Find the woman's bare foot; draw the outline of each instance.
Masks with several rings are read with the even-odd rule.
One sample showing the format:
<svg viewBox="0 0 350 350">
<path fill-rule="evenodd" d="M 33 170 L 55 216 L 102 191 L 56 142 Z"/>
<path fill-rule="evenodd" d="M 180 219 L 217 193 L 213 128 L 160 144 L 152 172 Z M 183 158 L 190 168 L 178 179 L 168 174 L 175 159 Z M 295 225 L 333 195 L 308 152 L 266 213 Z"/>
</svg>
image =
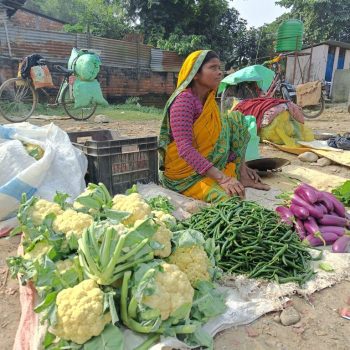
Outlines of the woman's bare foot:
<svg viewBox="0 0 350 350">
<path fill-rule="evenodd" d="M 241 176 L 240 180 L 241 184 L 245 187 L 255 188 L 256 189 L 263 190 L 267 191 L 270 190 L 270 186 L 262 182 L 255 182 L 251 179 L 249 177 L 245 177 Z"/>
</svg>

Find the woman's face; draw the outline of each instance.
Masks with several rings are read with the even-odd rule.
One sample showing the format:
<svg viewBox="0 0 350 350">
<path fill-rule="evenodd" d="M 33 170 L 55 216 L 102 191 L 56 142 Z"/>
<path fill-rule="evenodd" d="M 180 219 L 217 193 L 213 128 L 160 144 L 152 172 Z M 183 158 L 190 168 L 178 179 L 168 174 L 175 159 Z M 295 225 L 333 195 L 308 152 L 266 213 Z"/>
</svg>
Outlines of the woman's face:
<svg viewBox="0 0 350 350">
<path fill-rule="evenodd" d="M 196 83 L 202 86 L 210 89 L 213 90 L 217 89 L 218 86 L 222 78 L 222 72 L 220 66 L 220 60 L 217 58 L 213 58 L 203 65 L 201 71 L 195 75 L 194 79 Z"/>
</svg>

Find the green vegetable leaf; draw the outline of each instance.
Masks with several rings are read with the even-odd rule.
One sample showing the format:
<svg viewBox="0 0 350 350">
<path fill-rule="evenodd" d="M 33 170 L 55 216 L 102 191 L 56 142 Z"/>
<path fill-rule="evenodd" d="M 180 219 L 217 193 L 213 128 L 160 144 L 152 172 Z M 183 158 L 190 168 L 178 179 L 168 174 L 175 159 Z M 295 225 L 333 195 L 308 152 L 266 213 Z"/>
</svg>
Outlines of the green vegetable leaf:
<svg viewBox="0 0 350 350">
<path fill-rule="evenodd" d="M 120 222 L 124 219 L 125 219 L 131 215 L 130 212 L 119 211 L 105 208 L 104 211 L 104 215 L 105 215 L 107 219 L 114 220 L 118 222 Z"/>
<path fill-rule="evenodd" d="M 77 344 L 61 339 L 60 338 L 58 342 L 56 336 L 48 332 L 47 332 L 44 339 L 43 344 L 42 344 L 45 350 L 80 350 L 82 349 L 82 345 Z"/>
<path fill-rule="evenodd" d="M 174 242 L 177 247 L 184 247 L 199 246 L 203 246 L 205 245 L 205 241 L 202 233 L 199 231 L 191 229 L 185 229 L 187 230 L 178 231 L 174 232 L 172 241 Z"/>
<path fill-rule="evenodd" d="M 199 346 L 207 348 L 208 350 L 212 350 L 213 348 L 213 337 L 201 328 L 199 328 L 193 333 L 186 336 L 184 340 L 188 345 L 193 346 Z"/>
<path fill-rule="evenodd" d="M 138 189 L 136 184 L 135 184 L 130 188 L 125 191 L 126 196 L 127 195 L 129 195 L 133 193 L 138 193 Z"/>
<path fill-rule="evenodd" d="M 339 186 L 332 190 L 332 193 L 346 206 L 350 206 L 350 180 L 346 180 L 341 186 Z"/>
<path fill-rule="evenodd" d="M 124 349 L 124 337 L 120 329 L 112 324 L 108 324 L 100 335 L 96 337 L 94 337 L 86 343 L 84 345 L 83 350 L 109 350 Z"/>
<path fill-rule="evenodd" d="M 215 317 L 225 312 L 227 308 L 225 301 L 225 294 L 218 290 L 211 282 L 205 281 L 198 281 L 195 287 L 195 293 L 192 310 L 191 311 L 191 318 L 197 319 L 199 321 L 204 323 L 210 318 Z"/>
<path fill-rule="evenodd" d="M 76 202 L 77 202 L 90 209 L 100 209 L 101 207 L 101 203 L 99 202 L 90 195 L 86 195 L 88 196 L 81 196 L 76 198 Z"/>
<path fill-rule="evenodd" d="M 175 207 L 174 206 L 167 197 L 159 195 L 155 197 L 154 197 L 147 201 L 150 206 L 151 206 L 152 210 L 158 210 L 162 211 L 166 213 L 170 213 L 175 210 Z"/>
<path fill-rule="evenodd" d="M 34 310 L 36 313 L 40 313 L 41 312 L 53 304 L 56 300 L 56 299 L 58 292 L 56 291 L 54 292 L 49 293 L 46 297 L 39 305 L 34 308 Z"/>
<path fill-rule="evenodd" d="M 292 197 L 294 192 L 292 191 L 287 191 L 280 193 L 281 194 L 275 196 L 276 199 L 281 199 L 286 200 L 288 200 L 286 201 L 291 200 Z"/>
<path fill-rule="evenodd" d="M 60 205 L 61 208 L 65 210 L 66 209 L 68 205 L 66 201 L 70 196 L 68 194 L 57 191 L 53 199 L 54 202 Z"/>
<path fill-rule="evenodd" d="M 152 237 L 157 231 L 157 230 L 159 226 L 151 219 L 145 219 L 141 224 L 136 227 L 133 227 L 127 235 L 125 242 L 125 246 L 131 246 L 138 243 L 142 241 L 143 239 Z"/>
<path fill-rule="evenodd" d="M 18 234 L 22 233 L 23 229 L 21 225 L 19 226 L 18 226 L 11 230 L 11 231 L 9 236 L 12 237 Z"/>
<path fill-rule="evenodd" d="M 329 263 L 323 262 L 321 263 L 319 263 L 319 268 L 327 272 L 331 272 L 335 270 L 334 269 Z"/>
<path fill-rule="evenodd" d="M 53 343 L 56 338 L 56 336 L 51 333 L 47 331 L 45 335 L 45 337 L 43 343 L 44 348 L 46 348 Z"/>
</svg>

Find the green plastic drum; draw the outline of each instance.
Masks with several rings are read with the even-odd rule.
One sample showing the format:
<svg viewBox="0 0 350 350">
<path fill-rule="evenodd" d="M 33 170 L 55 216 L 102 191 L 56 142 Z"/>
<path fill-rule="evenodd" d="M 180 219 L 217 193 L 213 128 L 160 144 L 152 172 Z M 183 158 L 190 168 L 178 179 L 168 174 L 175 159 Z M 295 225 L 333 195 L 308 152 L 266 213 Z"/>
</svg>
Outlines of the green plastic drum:
<svg viewBox="0 0 350 350">
<path fill-rule="evenodd" d="M 300 51 L 302 47 L 303 42 L 303 38 L 304 26 L 302 21 L 295 19 L 291 19 L 285 21 L 279 26 L 277 36 L 276 48 L 276 52 L 296 51 Z"/>
</svg>

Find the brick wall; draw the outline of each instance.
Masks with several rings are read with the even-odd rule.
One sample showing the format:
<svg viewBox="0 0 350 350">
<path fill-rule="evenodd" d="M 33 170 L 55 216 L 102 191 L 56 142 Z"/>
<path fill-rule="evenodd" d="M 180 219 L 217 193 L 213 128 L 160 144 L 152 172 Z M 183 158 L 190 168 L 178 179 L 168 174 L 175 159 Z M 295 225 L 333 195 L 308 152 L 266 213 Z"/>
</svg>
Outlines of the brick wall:
<svg viewBox="0 0 350 350">
<path fill-rule="evenodd" d="M 141 98 L 141 103 L 145 105 L 153 105 L 159 107 L 163 107 L 167 99 L 175 89 L 176 85 L 176 73 L 170 72 L 154 72 L 149 69 L 123 68 L 107 66 L 102 66 L 98 77 L 105 97 L 111 102 L 119 103 L 124 101 L 129 97 L 137 96 Z M 18 61 L 10 58 L 0 57 L 0 85 L 4 80 L 17 76 Z M 49 67 L 52 73 L 54 83 L 58 88 L 62 78 L 62 74 L 53 72 L 52 66 L 56 63 L 50 61 Z M 51 91 L 54 94 L 58 91 Z"/>
<path fill-rule="evenodd" d="M 58 22 L 41 17 L 21 10 L 17 10 L 15 14 L 10 18 L 10 23 L 16 26 L 28 28 L 45 31 L 59 31 L 63 30 L 63 24 Z"/>
</svg>

